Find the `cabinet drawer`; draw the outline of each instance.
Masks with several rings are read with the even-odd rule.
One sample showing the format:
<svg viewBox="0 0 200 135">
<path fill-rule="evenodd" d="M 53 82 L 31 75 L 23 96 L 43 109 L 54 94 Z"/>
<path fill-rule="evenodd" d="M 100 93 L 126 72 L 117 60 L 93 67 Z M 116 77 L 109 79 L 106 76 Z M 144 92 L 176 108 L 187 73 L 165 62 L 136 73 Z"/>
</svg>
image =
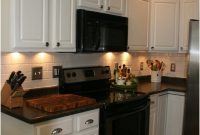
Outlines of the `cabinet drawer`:
<svg viewBox="0 0 200 135">
<path fill-rule="evenodd" d="M 78 133 L 77 135 L 99 135 L 99 129 L 97 128 L 93 128 L 95 129 L 90 130 L 92 129 Z"/>
<path fill-rule="evenodd" d="M 99 124 L 99 110 L 93 110 L 95 111 L 88 112 L 81 114 L 78 116 L 77 117 L 77 131 L 79 131 L 95 126 Z"/>
<path fill-rule="evenodd" d="M 72 134 L 73 130 L 73 120 L 72 118 L 69 118 L 65 119 L 59 119 L 55 121 L 44 122 L 46 123 L 39 125 L 36 126 L 36 135 L 55 135 L 53 134 L 60 135 L 68 135 Z"/>
</svg>

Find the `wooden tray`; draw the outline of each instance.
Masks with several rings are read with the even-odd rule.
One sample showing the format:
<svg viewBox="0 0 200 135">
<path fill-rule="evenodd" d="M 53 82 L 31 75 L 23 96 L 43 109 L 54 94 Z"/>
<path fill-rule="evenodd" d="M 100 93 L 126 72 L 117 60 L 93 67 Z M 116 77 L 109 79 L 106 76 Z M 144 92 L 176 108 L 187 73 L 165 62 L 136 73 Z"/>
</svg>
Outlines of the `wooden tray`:
<svg viewBox="0 0 200 135">
<path fill-rule="evenodd" d="M 53 95 L 41 97 L 39 98 L 26 100 L 26 104 L 31 107 L 33 107 L 40 110 L 48 112 L 56 112 L 61 111 L 68 110 L 83 106 L 94 104 L 96 103 L 96 100 L 91 98 L 79 96 L 80 95 L 68 94 L 60 95 L 56 94 L 58 95 Z"/>
</svg>

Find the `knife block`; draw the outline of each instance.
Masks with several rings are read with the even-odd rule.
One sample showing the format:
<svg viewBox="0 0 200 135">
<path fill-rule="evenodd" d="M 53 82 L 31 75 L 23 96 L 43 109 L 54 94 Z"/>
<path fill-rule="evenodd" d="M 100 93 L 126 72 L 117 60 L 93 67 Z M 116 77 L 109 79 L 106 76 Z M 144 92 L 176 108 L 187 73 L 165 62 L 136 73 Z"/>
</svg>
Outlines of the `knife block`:
<svg viewBox="0 0 200 135">
<path fill-rule="evenodd" d="M 23 105 L 23 96 L 25 92 L 22 86 L 19 86 L 14 92 L 11 88 L 10 86 L 6 81 L 2 89 L 1 94 L 1 104 L 4 106 L 8 107 L 10 109 L 18 107 L 22 107 Z"/>
</svg>

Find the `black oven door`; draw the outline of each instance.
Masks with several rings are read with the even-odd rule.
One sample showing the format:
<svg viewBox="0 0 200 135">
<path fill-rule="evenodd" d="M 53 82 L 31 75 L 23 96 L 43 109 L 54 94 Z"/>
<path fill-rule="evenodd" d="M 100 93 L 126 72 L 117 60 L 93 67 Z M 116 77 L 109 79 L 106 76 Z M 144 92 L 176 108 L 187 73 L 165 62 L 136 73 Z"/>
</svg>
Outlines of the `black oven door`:
<svg viewBox="0 0 200 135">
<path fill-rule="evenodd" d="M 106 118 L 105 123 L 104 134 L 107 135 L 148 135 L 149 133 L 149 104 L 150 106 L 149 100 L 145 105 L 138 107 L 131 111 L 122 113 L 115 114 L 114 116 L 108 117 Z"/>
</svg>

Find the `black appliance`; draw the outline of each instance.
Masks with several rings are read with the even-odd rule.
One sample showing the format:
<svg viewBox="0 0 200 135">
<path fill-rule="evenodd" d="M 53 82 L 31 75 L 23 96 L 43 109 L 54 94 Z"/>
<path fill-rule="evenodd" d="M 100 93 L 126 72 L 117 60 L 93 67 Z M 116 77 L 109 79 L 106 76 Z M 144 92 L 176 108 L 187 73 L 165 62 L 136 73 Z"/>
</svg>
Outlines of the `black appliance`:
<svg viewBox="0 0 200 135">
<path fill-rule="evenodd" d="M 92 67 L 70 68 L 66 68 L 62 69 L 59 79 L 59 92 L 62 94 L 72 93 L 97 99 L 96 101 L 103 104 L 103 106 L 100 110 L 100 126 L 99 135 L 148 135 L 149 127 L 149 107 L 150 105 L 148 96 L 145 94 L 137 92 L 120 91 L 110 87 L 110 77 L 111 75 L 109 66 L 95 66 L 97 67 Z"/>
<path fill-rule="evenodd" d="M 77 21 L 76 27 L 76 48 L 77 52 L 120 52 L 127 51 L 128 29 L 128 18 L 119 16 L 112 15 L 101 13 L 83 10 L 84 9 L 80 9 L 78 10 L 77 11 L 77 18 L 76 23 Z"/>
</svg>

